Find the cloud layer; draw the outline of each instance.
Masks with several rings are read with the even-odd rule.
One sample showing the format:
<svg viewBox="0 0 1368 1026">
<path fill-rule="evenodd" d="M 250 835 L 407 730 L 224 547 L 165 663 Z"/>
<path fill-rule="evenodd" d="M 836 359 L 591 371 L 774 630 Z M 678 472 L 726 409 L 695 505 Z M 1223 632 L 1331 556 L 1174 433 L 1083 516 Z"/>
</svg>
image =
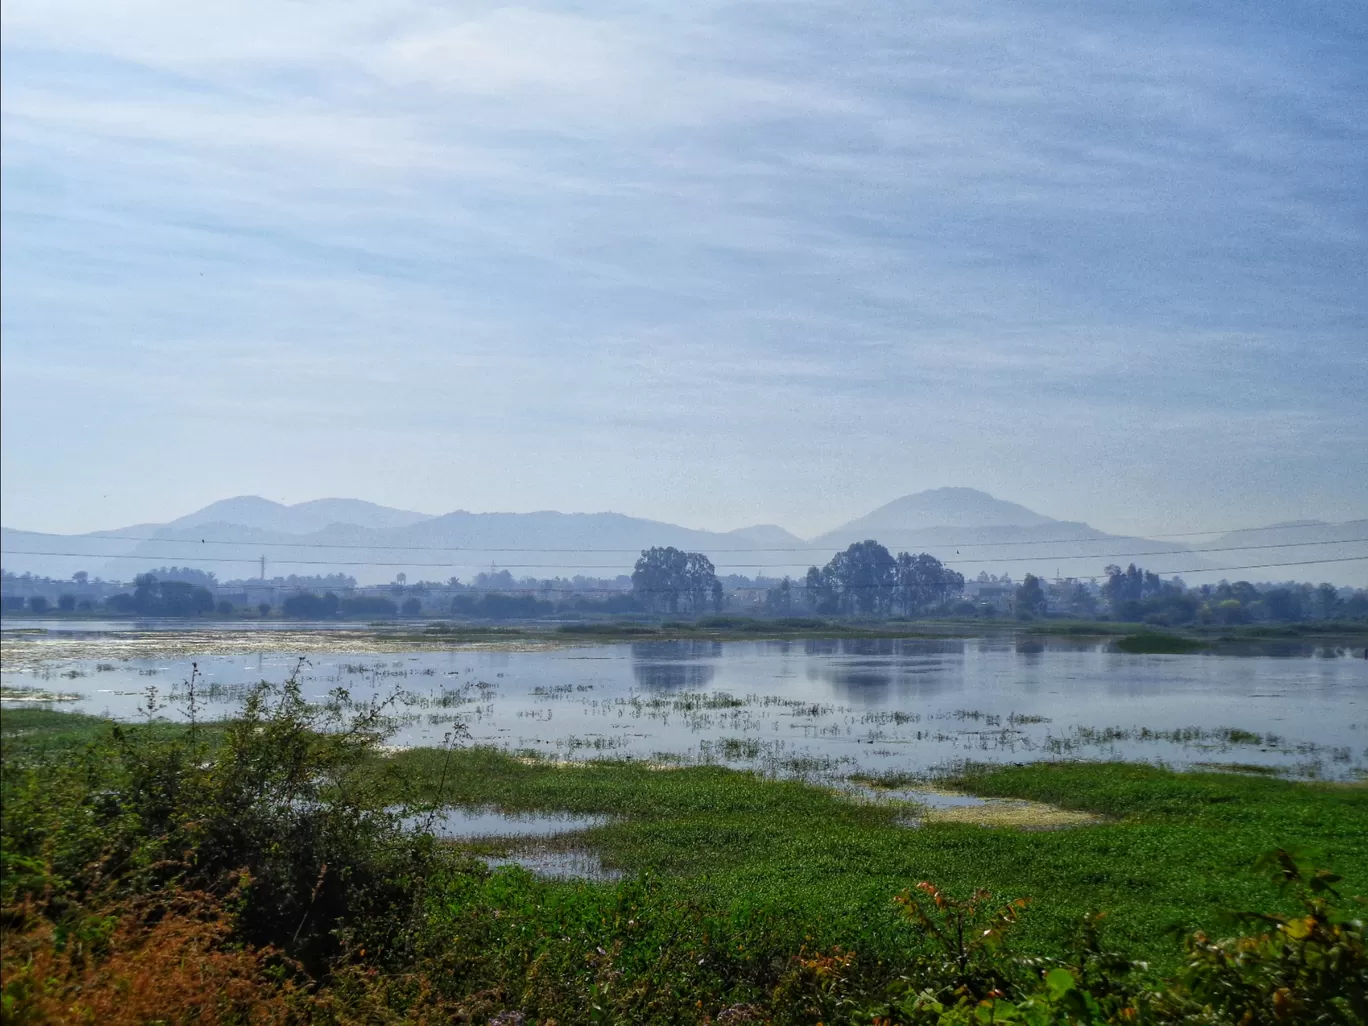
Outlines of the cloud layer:
<svg viewBox="0 0 1368 1026">
<path fill-rule="evenodd" d="M 1267 519 L 1364 515 L 1368 338 L 1368 19 L 1356 4 L 1246 5 L 1213 17 L 1187 5 L 838 3 L 538 6 L 255 3 L 223 5 L 6 3 L 3 15 L 4 522 L 59 531 L 170 516 L 227 494 L 257 492 L 288 501 L 341 493 L 422 509 L 611 509 L 720 529 L 770 519 L 810 534 L 905 492 L 941 484 L 973 484 L 1052 514 L 1122 530 L 1230 526 Z"/>
</svg>

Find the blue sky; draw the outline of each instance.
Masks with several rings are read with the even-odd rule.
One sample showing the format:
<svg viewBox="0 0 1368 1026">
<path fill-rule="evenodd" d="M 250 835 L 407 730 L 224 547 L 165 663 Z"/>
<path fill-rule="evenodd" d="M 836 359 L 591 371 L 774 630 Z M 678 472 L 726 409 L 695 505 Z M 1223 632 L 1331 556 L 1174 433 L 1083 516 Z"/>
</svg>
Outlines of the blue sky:
<svg viewBox="0 0 1368 1026">
<path fill-rule="evenodd" d="M 715 529 L 768 521 L 813 534 L 909 491 L 949 484 L 976 486 L 1049 514 L 1123 532 L 1177 530 L 1368 514 L 1368 12 L 1361 4 L 864 3 L 657 3 L 527 6 L 372 3 L 96 3 L 41 0 L 3 5 L 3 491 L 5 525 L 65 532 L 170 518 L 225 495 L 255 493 L 286 502 L 343 494 L 421 510 L 614 510 Z"/>
</svg>

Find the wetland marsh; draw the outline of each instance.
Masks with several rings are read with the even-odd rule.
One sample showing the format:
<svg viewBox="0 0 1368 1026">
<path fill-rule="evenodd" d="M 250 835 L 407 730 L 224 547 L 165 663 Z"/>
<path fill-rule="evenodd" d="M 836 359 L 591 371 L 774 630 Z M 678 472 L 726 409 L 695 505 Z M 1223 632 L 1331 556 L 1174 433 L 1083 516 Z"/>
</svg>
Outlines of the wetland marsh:
<svg viewBox="0 0 1368 1026">
<path fill-rule="evenodd" d="M 198 923 L 217 915 L 242 966 L 204 960 L 205 971 L 257 974 L 231 992 L 286 1021 L 353 1023 L 363 1010 L 405 1021 L 975 1024 L 983 1007 L 1050 1013 L 1070 986 L 1102 1010 L 1091 1022 L 1237 1023 L 1242 1005 L 1208 993 L 1233 994 L 1224 954 L 1194 977 L 1191 962 L 1231 909 L 1257 910 L 1264 923 L 1301 923 L 1297 890 L 1281 894 L 1251 870 L 1273 850 L 1313 853 L 1293 869 L 1301 893 L 1320 865 L 1347 896 L 1368 886 L 1368 792 L 1362 782 L 1277 779 L 1281 776 L 1354 777 L 1362 667 L 1334 650 L 1292 656 L 1128 655 L 1096 641 L 844 641 L 580 646 L 525 652 L 478 649 L 312 654 L 295 700 L 279 683 L 244 703 L 256 679 L 284 679 L 299 662 L 281 653 L 201 657 L 199 727 L 174 700 L 145 726 L 131 704 L 114 730 L 98 703 L 137 699 L 146 680 L 169 696 L 188 664 L 160 657 L 28 664 L 7 686 L 69 688 L 73 702 L 11 704 L 4 717 L 6 977 L 21 1007 L 76 1008 L 91 995 L 123 993 L 141 978 L 180 979 L 187 951 L 219 952 Z M 1329 1010 L 1328 1023 L 1358 1022 L 1366 969 L 1360 924 L 1328 918 L 1289 955 L 1281 941 L 1241 940 L 1247 1000 Z M 1010 934 L 1010 947 L 942 948 L 914 910 Z M 91 923 L 119 925 L 96 980 L 46 924 L 75 935 Z M 1336 945 L 1350 952 L 1339 975 L 1309 980 L 1299 967 Z M 366 702 L 397 687 L 406 695 L 393 737 Z M 571 743 L 621 721 L 637 749 Z M 1193 771 L 1105 760 L 1126 746 Z M 286 952 L 298 968 L 285 980 L 250 945 Z M 1123 725 L 1099 728 L 1062 715 L 1070 702 Z M 818 721 L 832 729 L 803 736 L 806 747 L 765 747 Z M 340 686 L 355 696 L 335 713 L 311 702 Z M 439 744 L 460 722 L 469 723 L 473 743 Z M 1314 731 L 1337 729 L 1348 743 L 1335 748 Z M 1187 728 L 1140 727 L 1166 715 Z"/>
<path fill-rule="evenodd" d="M 175 718 L 178 688 L 196 666 L 210 714 L 228 715 L 255 682 L 284 679 L 302 657 L 305 692 L 316 700 L 341 686 L 355 699 L 402 692 L 403 703 L 395 747 L 437 745 L 457 719 L 465 724 L 474 745 L 565 760 L 627 759 L 667 765 L 718 764 L 813 778 L 923 774 L 964 761 L 1010 763 L 1066 758 L 1160 762 L 1177 767 L 1225 765 L 1310 778 L 1355 779 L 1368 770 L 1368 663 L 1347 645 L 1315 640 L 1249 642 L 1232 651 L 1129 653 L 1115 639 L 1003 633 L 983 637 L 819 638 L 738 641 L 682 638 L 603 644 L 591 638 L 459 642 L 379 634 L 356 628 L 159 629 L 130 623 L 6 625 L 1 665 L 6 703 L 53 700 L 74 711 L 126 720 L 141 715 L 152 687 L 165 715 Z"/>
</svg>

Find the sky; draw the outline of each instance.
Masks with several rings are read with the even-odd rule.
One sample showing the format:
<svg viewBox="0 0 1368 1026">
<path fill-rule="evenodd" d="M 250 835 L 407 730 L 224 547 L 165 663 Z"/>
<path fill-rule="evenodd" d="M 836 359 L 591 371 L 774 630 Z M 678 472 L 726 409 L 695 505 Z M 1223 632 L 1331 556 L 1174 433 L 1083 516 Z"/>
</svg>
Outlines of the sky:
<svg viewBox="0 0 1368 1026">
<path fill-rule="evenodd" d="M 1368 9 L 1360 3 L 734 2 L 526 5 L 278 0 L 209 5 L 153 0 L 5 0 L 0 18 L 1 519 L 7 527 L 68 532 L 171 519 L 227 495 L 258 494 L 283 502 L 347 495 L 421 511 L 616 511 L 716 530 L 769 521 L 810 536 L 914 490 L 974 486 L 1052 516 L 1126 533 L 1231 528 L 1295 519 L 1368 517 Z"/>
</svg>

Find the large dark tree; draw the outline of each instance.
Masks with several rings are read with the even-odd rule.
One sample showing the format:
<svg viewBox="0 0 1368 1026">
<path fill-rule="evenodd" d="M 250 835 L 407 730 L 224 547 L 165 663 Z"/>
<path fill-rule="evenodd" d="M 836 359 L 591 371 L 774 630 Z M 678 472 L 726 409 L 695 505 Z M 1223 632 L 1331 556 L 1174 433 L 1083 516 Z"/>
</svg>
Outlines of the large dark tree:
<svg viewBox="0 0 1368 1026">
<path fill-rule="evenodd" d="M 936 558 L 925 553 L 914 556 L 903 552 L 895 558 L 877 541 L 867 540 L 850 545 L 844 552 L 837 553 L 824 568 L 809 568 L 805 581 L 809 601 L 817 611 L 850 615 L 887 615 L 897 612 L 911 616 L 962 591 L 963 576 L 947 568 Z"/>
<path fill-rule="evenodd" d="M 964 583 L 963 575 L 944 566 L 941 561 L 925 552 L 914 556 L 904 552 L 896 558 L 895 601 L 903 615 L 910 616 L 946 602 L 962 592 Z"/>
<path fill-rule="evenodd" d="M 1021 586 L 1017 589 L 1015 597 L 1015 611 L 1018 618 L 1027 619 L 1044 615 L 1047 607 L 1047 600 L 1039 578 L 1031 574 L 1027 574 Z"/>
<path fill-rule="evenodd" d="M 714 564 L 702 553 L 686 552 L 673 547 L 653 547 L 643 551 L 635 565 L 632 580 L 634 596 L 649 610 L 674 614 L 685 610 L 696 614 L 706 611 L 710 605 L 719 611 L 722 603 L 722 587 L 716 577 Z"/>
</svg>

